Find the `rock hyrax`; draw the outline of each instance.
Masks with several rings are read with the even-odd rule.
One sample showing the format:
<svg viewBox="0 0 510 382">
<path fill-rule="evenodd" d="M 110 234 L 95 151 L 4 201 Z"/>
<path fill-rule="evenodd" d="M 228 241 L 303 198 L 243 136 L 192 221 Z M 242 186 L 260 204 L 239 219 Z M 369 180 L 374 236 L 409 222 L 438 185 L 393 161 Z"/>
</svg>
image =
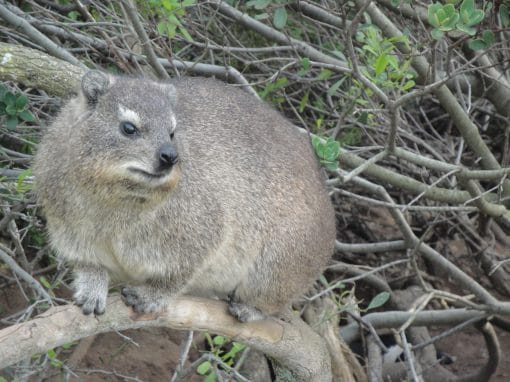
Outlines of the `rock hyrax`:
<svg viewBox="0 0 510 382">
<path fill-rule="evenodd" d="M 91 70 L 83 76 L 80 93 L 64 107 L 44 136 L 35 159 L 36 188 L 46 215 L 51 243 L 60 256 L 75 266 L 75 299 L 85 313 L 103 314 L 110 281 L 122 283 L 124 300 L 138 312 L 153 312 L 167 307 L 171 296 L 182 294 L 229 299 L 232 313 L 243 321 L 253 318 L 249 313 L 278 314 L 294 298 L 306 291 L 324 268 L 333 251 L 335 238 L 334 212 L 323 182 L 322 175 L 307 137 L 275 110 L 241 89 L 212 79 L 200 78 L 176 78 L 162 84 L 150 80 L 114 76 Z"/>
</svg>

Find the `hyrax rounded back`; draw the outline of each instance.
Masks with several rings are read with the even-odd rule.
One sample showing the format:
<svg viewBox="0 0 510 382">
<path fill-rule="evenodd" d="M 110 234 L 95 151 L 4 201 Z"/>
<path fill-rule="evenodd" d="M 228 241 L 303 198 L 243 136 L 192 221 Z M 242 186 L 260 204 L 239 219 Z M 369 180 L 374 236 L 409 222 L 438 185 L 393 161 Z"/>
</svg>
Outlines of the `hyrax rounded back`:
<svg viewBox="0 0 510 382">
<path fill-rule="evenodd" d="M 45 134 L 35 160 L 36 188 L 46 215 L 51 242 L 59 255 L 75 266 L 75 299 L 86 314 L 104 312 L 109 280 L 127 285 L 122 291 L 125 302 L 141 312 L 151 312 L 166 308 L 173 295 L 182 294 L 229 299 L 232 313 L 242 320 L 255 319 L 251 313 L 278 314 L 294 298 L 303 293 L 318 276 L 333 252 L 335 236 L 334 212 L 317 163 L 306 136 L 277 112 L 245 91 L 213 79 L 197 78 L 177 78 L 163 84 L 144 79 L 115 77 L 92 70 L 83 76 L 80 94 L 66 105 Z"/>
</svg>

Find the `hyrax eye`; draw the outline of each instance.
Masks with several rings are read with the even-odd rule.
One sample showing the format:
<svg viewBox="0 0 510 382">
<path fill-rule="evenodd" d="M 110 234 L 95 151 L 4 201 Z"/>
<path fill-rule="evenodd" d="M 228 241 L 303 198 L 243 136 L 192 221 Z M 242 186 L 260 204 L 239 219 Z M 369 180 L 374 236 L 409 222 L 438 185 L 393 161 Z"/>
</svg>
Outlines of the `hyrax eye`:
<svg viewBox="0 0 510 382">
<path fill-rule="evenodd" d="M 127 136 L 133 136 L 138 134 L 138 129 L 135 125 L 130 122 L 126 121 L 124 121 L 120 123 L 120 129 L 123 134 Z"/>
</svg>

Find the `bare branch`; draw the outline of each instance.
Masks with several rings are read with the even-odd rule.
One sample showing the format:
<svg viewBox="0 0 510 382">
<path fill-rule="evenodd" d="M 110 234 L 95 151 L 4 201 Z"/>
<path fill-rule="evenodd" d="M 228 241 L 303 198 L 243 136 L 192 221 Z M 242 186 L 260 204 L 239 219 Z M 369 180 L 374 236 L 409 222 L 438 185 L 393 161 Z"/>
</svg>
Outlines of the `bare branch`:
<svg viewBox="0 0 510 382">
<path fill-rule="evenodd" d="M 144 52 L 147 57 L 149 62 L 154 70 L 157 74 L 159 78 L 164 79 L 168 79 L 169 75 L 163 67 L 158 60 L 156 55 L 152 47 L 151 43 L 147 34 L 143 26 L 138 18 L 139 16 L 135 6 L 131 0 L 123 0 L 122 3 L 124 4 L 126 12 L 139 38 Z"/>
<path fill-rule="evenodd" d="M 281 364 L 296 373 L 300 381 L 326 381 L 331 379 L 329 354 L 322 339 L 297 317 L 288 322 L 273 318 L 241 324 L 228 313 L 226 304 L 222 302 L 192 297 L 176 297 L 169 309 L 156 315 L 137 315 L 121 301 L 120 297 L 115 296 L 108 299 L 106 313 L 98 317 L 84 316 L 78 307 L 69 305 L 52 308 L 33 320 L 0 330 L 0 369 L 20 361 L 34 354 L 43 352 L 70 342 L 99 333 L 145 327 L 168 327 L 181 330 L 204 330 L 226 336 L 242 342 L 276 359 Z"/>
</svg>

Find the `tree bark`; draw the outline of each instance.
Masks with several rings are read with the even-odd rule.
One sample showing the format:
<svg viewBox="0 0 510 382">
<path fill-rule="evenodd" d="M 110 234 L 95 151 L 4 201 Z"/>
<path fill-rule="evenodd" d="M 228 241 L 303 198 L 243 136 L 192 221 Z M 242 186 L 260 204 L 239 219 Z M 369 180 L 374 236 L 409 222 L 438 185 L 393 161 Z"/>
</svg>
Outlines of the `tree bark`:
<svg viewBox="0 0 510 382">
<path fill-rule="evenodd" d="M 0 79 L 13 81 L 24 85 L 42 90 L 52 95 L 62 97 L 67 97 L 71 94 L 78 88 L 81 76 L 85 73 L 85 69 L 79 67 L 58 59 L 52 57 L 37 50 L 21 46 L 10 44 L 0 42 Z"/>
<path fill-rule="evenodd" d="M 289 322 L 273 318 L 241 324 L 228 313 L 227 305 L 223 302 L 186 296 L 175 298 L 170 308 L 157 314 L 145 315 L 136 314 L 122 302 L 118 295 L 108 298 L 106 314 L 96 317 L 83 315 L 78 306 L 68 305 L 52 308 L 35 319 L 8 327 L 0 331 L 0 369 L 20 361 L 37 353 L 41 353 L 64 344 L 99 333 L 147 327 L 167 327 L 180 330 L 189 330 L 206 331 L 223 335 L 244 343 L 264 353 L 292 372 L 297 381 L 308 382 L 331 381 L 330 357 L 326 346 L 321 337 L 317 334 L 297 316 Z"/>
</svg>

